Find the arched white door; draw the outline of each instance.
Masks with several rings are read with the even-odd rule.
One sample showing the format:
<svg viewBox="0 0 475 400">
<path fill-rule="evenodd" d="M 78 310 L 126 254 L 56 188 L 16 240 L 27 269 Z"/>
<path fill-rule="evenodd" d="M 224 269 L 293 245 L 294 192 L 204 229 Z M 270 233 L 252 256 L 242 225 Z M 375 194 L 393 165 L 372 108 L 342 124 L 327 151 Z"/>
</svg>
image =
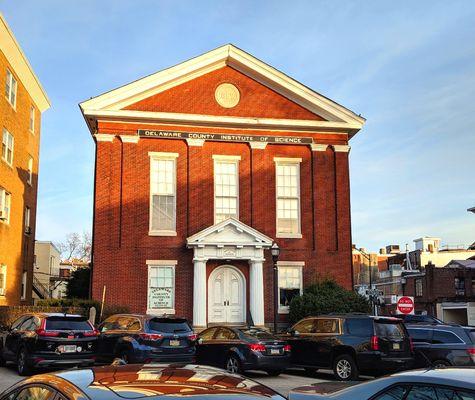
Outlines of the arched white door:
<svg viewBox="0 0 475 400">
<path fill-rule="evenodd" d="M 208 323 L 234 324 L 245 323 L 245 278 L 239 270 L 231 266 L 222 266 L 215 269 L 210 275 L 208 283 Z"/>
</svg>

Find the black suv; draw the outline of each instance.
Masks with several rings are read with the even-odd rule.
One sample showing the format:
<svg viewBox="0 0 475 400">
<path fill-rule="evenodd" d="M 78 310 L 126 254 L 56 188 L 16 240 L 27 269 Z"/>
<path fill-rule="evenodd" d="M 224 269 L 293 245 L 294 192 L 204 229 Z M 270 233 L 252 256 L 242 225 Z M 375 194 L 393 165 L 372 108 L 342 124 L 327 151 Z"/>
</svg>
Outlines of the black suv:
<svg viewBox="0 0 475 400">
<path fill-rule="evenodd" d="M 430 365 L 437 366 L 475 366 L 475 328 L 455 325 L 427 325 L 417 324 L 411 325 L 407 324 L 406 327 L 413 341 L 416 353 L 416 365 L 422 367 Z"/>
<path fill-rule="evenodd" d="M 149 315 L 127 314 L 109 316 L 98 328 L 100 334 L 98 344 L 98 362 L 109 363 L 115 358 L 120 358 L 126 363 L 146 363 L 154 361 L 161 362 L 193 362 L 195 358 L 195 343 L 198 337 L 192 330 L 186 319 L 173 317 L 160 317 Z"/>
<path fill-rule="evenodd" d="M 291 363 L 295 366 L 304 368 L 308 371 L 315 371 L 319 368 L 332 368 L 337 379 L 342 380 L 356 380 L 360 374 L 377 375 L 384 373 L 411 368 L 414 360 L 411 341 L 406 329 L 401 320 L 389 317 L 374 317 L 362 314 L 349 314 L 345 315 L 332 315 L 304 318 L 289 329 L 286 338 L 292 349 L 291 356 Z"/>
<path fill-rule="evenodd" d="M 19 375 L 29 375 L 34 367 L 64 367 L 93 365 L 95 361 L 95 349 L 98 333 L 85 317 L 77 315 L 45 313 L 36 313 L 34 314 L 26 314 L 20 317 L 5 331 L 0 334 L 0 364 L 10 361 L 16 363 Z"/>
</svg>

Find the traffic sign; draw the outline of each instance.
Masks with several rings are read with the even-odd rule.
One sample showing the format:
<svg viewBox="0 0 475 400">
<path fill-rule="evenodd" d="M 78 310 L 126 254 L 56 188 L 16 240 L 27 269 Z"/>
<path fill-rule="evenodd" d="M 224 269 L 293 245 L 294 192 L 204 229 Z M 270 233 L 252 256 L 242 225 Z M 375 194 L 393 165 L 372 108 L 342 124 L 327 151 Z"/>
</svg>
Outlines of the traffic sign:
<svg viewBox="0 0 475 400">
<path fill-rule="evenodd" d="M 415 310 L 414 303 L 414 297 L 406 296 L 398 296 L 396 310 L 398 314 L 414 314 L 414 308 Z"/>
</svg>

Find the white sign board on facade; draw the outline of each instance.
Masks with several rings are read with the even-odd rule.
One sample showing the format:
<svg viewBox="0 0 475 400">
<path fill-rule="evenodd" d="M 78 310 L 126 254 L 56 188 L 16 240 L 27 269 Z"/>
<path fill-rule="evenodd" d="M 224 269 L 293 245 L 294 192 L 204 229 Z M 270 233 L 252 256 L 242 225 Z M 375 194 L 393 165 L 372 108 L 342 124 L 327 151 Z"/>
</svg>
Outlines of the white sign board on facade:
<svg viewBox="0 0 475 400">
<path fill-rule="evenodd" d="M 172 300 L 172 288 L 163 288 L 158 287 L 154 288 L 149 288 L 149 309 L 167 309 L 173 307 Z"/>
</svg>

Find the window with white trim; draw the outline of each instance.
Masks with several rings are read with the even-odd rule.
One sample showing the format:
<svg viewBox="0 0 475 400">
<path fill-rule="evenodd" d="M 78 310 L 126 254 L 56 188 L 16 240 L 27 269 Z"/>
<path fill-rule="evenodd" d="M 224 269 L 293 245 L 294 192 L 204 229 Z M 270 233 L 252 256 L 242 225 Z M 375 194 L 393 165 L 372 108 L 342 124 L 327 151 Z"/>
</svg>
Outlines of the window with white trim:
<svg viewBox="0 0 475 400">
<path fill-rule="evenodd" d="M 23 271 L 22 275 L 21 290 L 21 300 L 27 299 L 26 298 L 26 293 L 27 275 L 27 271 Z"/>
<path fill-rule="evenodd" d="M 35 132 L 35 113 L 36 111 L 34 106 L 31 106 L 30 109 L 30 113 L 29 128 L 30 132 L 34 134 Z"/>
<path fill-rule="evenodd" d="M 32 185 L 33 181 L 33 158 L 30 156 L 28 160 L 28 172 L 27 183 L 30 185 Z"/>
<path fill-rule="evenodd" d="M 25 233 L 29 234 L 30 232 L 30 218 L 31 212 L 30 207 L 26 206 L 25 208 L 24 219 L 24 223 Z"/>
<path fill-rule="evenodd" d="M 215 223 L 218 223 L 224 220 L 232 217 L 238 219 L 239 215 L 238 195 L 239 189 L 239 174 L 238 170 L 240 156 L 213 156 L 214 160 L 214 171 Z"/>
<path fill-rule="evenodd" d="M 275 158 L 276 166 L 276 233 L 277 237 L 301 237 L 300 204 L 300 159 L 287 159 Z"/>
<path fill-rule="evenodd" d="M 2 140 L 2 158 L 5 162 L 11 166 L 13 163 L 14 136 L 7 130 L 4 127 L 3 131 Z"/>
<path fill-rule="evenodd" d="M 10 104 L 14 107 L 16 106 L 17 88 L 17 82 L 15 78 L 11 72 L 7 69 L 6 79 L 5 94 L 6 97 Z"/>
<path fill-rule="evenodd" d="M 150 165 L 150 226 L 149 230 L 151 235 L 176 235 L 176 159 L 179 155 L 175 153 L 150 153 L 151 160 Z"/>
<path fill-rule="evenodd" d="M 0 296 L 5 296 L 6 286 L 7 270 L 7 266 L 3 264 L 0 264 Z"/>
<path fill-rule="evenodd" d="M 9 223 L 11 204 L 11 194 L 4 189 L 0 187 L 0 222 L 2 222 Z"/>
<path fill-rule="evenodd" d="M 288 313 L 290 303 L 293 298 L 302 294 L 303 288 L 303 284 L 302 271 L 303 265 L 287 265 L 283 264 L 278 266 L 278 274 L 279 296 L 279 313 Z"/>
<path fill-rule="evenodd" d="M 171 265 L 149 265 L 148 270 L 148 305 L 147 313 L 167 313 L 174 314 L 175 302 L 175 265 L 169 264 Z"/>
</svg>

